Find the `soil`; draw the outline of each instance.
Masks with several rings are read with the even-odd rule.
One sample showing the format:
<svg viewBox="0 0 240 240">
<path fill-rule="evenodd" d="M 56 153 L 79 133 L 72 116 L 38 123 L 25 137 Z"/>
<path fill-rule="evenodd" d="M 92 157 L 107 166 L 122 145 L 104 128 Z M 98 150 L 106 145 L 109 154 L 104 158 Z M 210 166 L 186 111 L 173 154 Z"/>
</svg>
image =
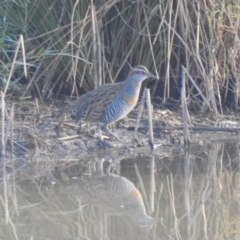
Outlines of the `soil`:
<svg viewBox="0 0 240 240">
<path fill-rule="evenodd" d="M 105 144 L 102 144 L 95 134 L 94 127 L 87 123 L 76 124 L 73 119 L 69 118 L 62 125 L 61 129 L 58 128 L 59 119 L 55 116 L 61 106 L 60 102 L 40 103 L 33 101 L 15 102 L 14 113 L 14 120 L 11 128 L 11 117 L 5 116 L 5 132 L 4 139 L 7 135 L 6 145 L 3 152 L 5 160 L 36 161 L 83 161 L 89 159 L 109 159 L 113 161 L 130 155 L 135 156 L 142 155 L 166 155 L 173 151 L 180 152 L 184 151 L 183 131 L 178 128 L 182 126 L 182 121 L 180 109 L 176 111 L 162 110 L 154 108 L 153 118 L 154 134 L 154 151 L 150 149 L 149 140 L 147 115 L 144 111 L 137 134 L 137 138 L 134 137 L 134 131 L 138 112 L 138 108 L 132 111 L 128 116 L 111 127 L 114 132 L 121 138 L 121 142 L 116 141 L 105 134 Z M 240 124 L 238 117 L 230 116 L 225 116 L 216 120 L 208 113 L 208 117 L 194 114 L 190 114 L 192 126 L 221 126 L 239 128 Z M 230 133 L 194 132 L 190 134 L 191 140 L 191 147 L 198 144 L 203 144 L 210 143 L 214 141 L 238 141 L 239 133 Z M 13 104 L 9 104 L 9 110 Z"/>
</svg>

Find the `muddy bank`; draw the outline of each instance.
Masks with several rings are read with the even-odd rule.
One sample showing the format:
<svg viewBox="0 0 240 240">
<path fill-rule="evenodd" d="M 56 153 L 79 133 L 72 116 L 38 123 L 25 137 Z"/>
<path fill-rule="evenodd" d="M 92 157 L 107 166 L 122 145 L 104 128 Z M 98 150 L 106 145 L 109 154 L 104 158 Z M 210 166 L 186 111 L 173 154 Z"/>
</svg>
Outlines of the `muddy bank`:
<svg viewBox="0 0 240 240">
<path fill-rule="evenodd" d="M 110 138 L 104 133 L 106 145 L 101 145 L 99 140 L 95 133 L 94 126 L 85 123 L 77 124 L 70 118 L 66 120 L 58 132 L 58 119 L 53 115 L 58 109 L 59 103 L 52 103 L 36 104 L 36 102 L 28 101 L 30 102 L 16 103 L 14 110 L 15 114 L 12 127 L 8 131 L 5 152 L 5 159 L 32 161 L 49 161 L 53 160 L 62 161 L 76 161 L 90 159 L 100 159 L 104 158 L 115 159 L 130 155 L 137 156 L 138 154 L 147 156 L 152 154 L 157 155 L 167 154 L 173 151 L 180 152 L 184 150 L 183 139 L 183 130 L 175 130 L 182 126 L 182 121 L 180 111 L 174 111 L 154 109 L 153 117 L 155 148 L 153 154 L 150 148 L 148 138 L 147 117 L 146 113 L 143 114 L 137 135 L 137 140 L 134 136 L 134 128 L 136 124 L 137 114 L 137 108 L 128 115 L 128 117 L 111 126 L 113 131 L 118 134 L 122 141 L 121 143 L 115 140 Z M 217 121 L 208 116 L 203 116 L 191 115 L 191 120 L 192 126 L 211 127 L 218 126 L 236 128 L 240 128 L 240 121 L 237 117 L 231 116 L 227 116 Z M 209 143 L 213 141 L 228 141 L 226 140 L 238 141 L 238 133 L 226 132 L 221 133 L 209 132 L 198 132 L 191 132 L 192 145 Z M 6 121 L 6 127 L 9 121 Z"/>
</svg>

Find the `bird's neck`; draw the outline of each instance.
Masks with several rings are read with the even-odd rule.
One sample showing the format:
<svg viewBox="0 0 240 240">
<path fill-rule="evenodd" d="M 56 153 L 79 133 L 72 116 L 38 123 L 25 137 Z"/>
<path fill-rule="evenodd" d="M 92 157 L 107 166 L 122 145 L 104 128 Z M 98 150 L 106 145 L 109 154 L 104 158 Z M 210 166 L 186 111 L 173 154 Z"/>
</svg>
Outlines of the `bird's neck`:
<svg viewBox="0 0 240 240">
<path fill-rule="evenodd" d="M 134 97 L 134 98 L 139 96 L 139 94 L 141 87 L 142 81 L 140 81 L 132 79 L 128 79 L 127 78 L 126 83 L 124 86 L 124 90 L 125 94 L 126 94 L 130 97 Z"/>
</svg>

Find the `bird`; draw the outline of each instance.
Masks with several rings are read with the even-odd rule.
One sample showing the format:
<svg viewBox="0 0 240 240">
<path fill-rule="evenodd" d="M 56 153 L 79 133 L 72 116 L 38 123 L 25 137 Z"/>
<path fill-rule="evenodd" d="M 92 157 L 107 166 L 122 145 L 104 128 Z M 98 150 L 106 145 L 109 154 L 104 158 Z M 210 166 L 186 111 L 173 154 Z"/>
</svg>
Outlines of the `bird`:
<svg viewBox="0 0 240 240">
<path fill-rule="evenodd" d="M 81 96 L 76 100 L 72 103 L 63 108 L 59 113 L 71 113 L 75 115 L 76 122 L 82 121 L 91 122 L 95 123 L 97 127 L 97 131 L 99 138 L 103 141 L 102 131 L 101 130 L 102 128 L 110 134 L 114 138 L 121 142 L 121 141 L 117 134 L 116 134 L 109 129 L 109 124 L 116 122 L 125 117 L 136 105 L 138 101 L 142 82 L 148 78 L 152 78 L 157 79 L 157 76 L 150 73 L 148 69 L 145 66 L 139 65 L 132 68 L 129 73 L 127 77 L 124 81 L 116 83 L 110 83 L 103 85 L 88 92 Z"/>
<path fill-rule="evenodd" d="M 108 215 L 122 216 L 126 216 L 130 217 L 135 224 L 139 227 L 144 228 L 150 228 L 159 220 L 147 214 L 144 202 L 142 196 L 140 192 L 131 181 L 124 177 L 112 174 L 104 174 L 102 175 L 94 174 L 90 176 L 85 175 L 73 180 L 69 185 L 63 188 L 63 192 L 69 195 L 75 196 L 78 199 L 87 204 L 95 206 L 102 210 Z"/>
</svg>

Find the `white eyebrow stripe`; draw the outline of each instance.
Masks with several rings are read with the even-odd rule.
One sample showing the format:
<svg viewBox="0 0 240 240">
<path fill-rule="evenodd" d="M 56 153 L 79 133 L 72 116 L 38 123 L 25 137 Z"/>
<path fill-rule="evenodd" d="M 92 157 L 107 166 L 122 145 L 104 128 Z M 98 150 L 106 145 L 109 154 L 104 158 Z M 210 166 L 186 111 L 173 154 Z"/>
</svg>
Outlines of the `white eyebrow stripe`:
<svg viewBox="0 0 240 240">
<path fill-rule="evenodd" d="M 140 68 L 136 67 L 138 68 L 133 68 L 133 70 L 143 71 L 148 72 L 147 70 L 143 68 Z"/>
</svg>

